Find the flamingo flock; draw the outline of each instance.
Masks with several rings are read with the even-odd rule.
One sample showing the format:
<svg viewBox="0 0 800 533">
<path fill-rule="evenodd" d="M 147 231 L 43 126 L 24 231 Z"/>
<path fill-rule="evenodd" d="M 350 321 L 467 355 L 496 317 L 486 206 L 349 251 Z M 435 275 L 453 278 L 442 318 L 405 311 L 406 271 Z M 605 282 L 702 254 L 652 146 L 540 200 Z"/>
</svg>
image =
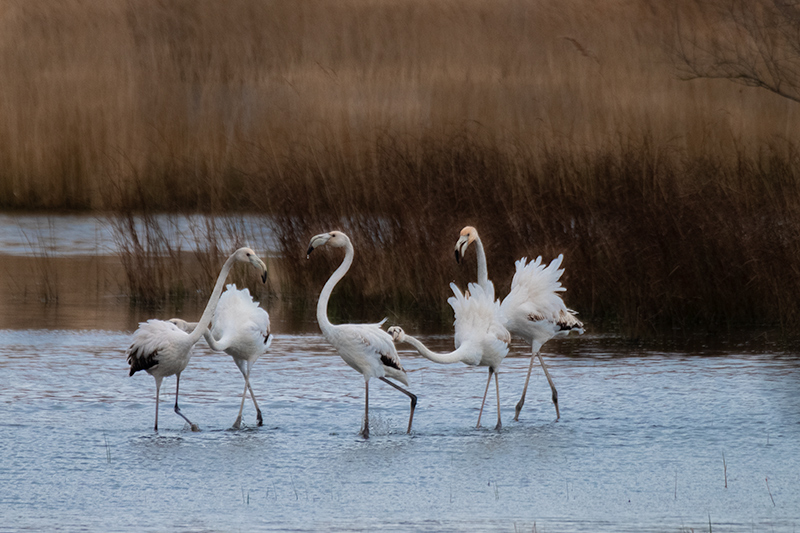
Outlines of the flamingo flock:
<svg viewBox="0 0 800 533">
<path fill-rule="evenodd" d="M 360 434 L 365 439 L 369 438 L 369 380 L 374 377 L 410 398 L 410 409 L 406 433 L 411 432 L 417 396 L 401 385 L 410 385 L 394 343 L 407 343 L 431 362 L 443 364 L 459 363 L 488 367 L 488 377 L 477 421 L 479 428 L 489 388 L 494 377 L 497 400 L 497 431 L 502 428 L 498 371 L 502 362 L 509 352 L 512 334 L 531 346 L 531 357 L 521 398 L 516 406 L 514 421 L 519 419 L 534 363 L 537 357 L 551 388 L 557 421 L 560 417 L 557 390 L 539 350 L 549 339 L 575 331 L 583 334 L 583 325 L 558 295 L 565 290 L 559 280 L 563 272 L 561 254 L 546 267 L 541 257 L 529 262 L 525 257 L 518 260 L 509 292 L 502 301 L 496 298 L 494 285 L 489 278 L 484 246 L 475 228 L 467 225 L 461 231 L 455 246 L 455 261 L 463 263 L 468 247 L 475 244 L 478 279 L 462 291 L 453 283 L 449 284 L 454 295 L 447 300 L 454 312 L 454 351 L 447 353 L 434 352 L 399 326 L 381 329 L 386 320 L 369 324 L 332 324 L 328 316 L 328 304 L 334 288 L 347 273 L 354 261 L 355 251 L 350 238 L 340 230 L 321 233 L 311 238 L 306 255 L 321 247 L 343 248 L 345 253 L 340 265 L 331 275 L 321 290 L 316 311 L 317 321 L 323 336 L 349 366 L 364 377 L 364 414 Z M 197 323 L 178 318 L 166 320 L 151 319 L 140 324 L 126 353 L 130 376 L 141 370 L 155 377 L 156 397 L 154 431 L 158 430 L 159 396 L 163 378 L 176 375 L 176 387 L 174 411 L 186 421 L 192 431 L 201 430 L 178 407 L 179 378 L 190 362 L 193 346 L 203 337 L 212 350 L 229 354 L 245 379 L 239 412 L 231 428 L 240 429 L 248 390 L 256 411 L 258 427 L 264 422 L 250 382 L 251 367 L 269 349 L 273 339 L 268 314 L 246 290 L 224 282 L 235 263 L 248 263 L 260 272 L 263 283 L 267 278 L 267 267 L 251 248 L 239 248 L 224 262 L 205 310 Z"/>
</svg>

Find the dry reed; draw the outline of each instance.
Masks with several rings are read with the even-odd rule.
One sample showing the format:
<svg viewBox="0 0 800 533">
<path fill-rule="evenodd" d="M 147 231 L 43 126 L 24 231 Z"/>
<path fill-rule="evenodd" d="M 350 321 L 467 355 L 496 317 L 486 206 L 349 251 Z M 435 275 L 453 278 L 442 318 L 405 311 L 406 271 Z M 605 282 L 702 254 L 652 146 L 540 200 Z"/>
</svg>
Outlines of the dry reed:
<svg viewBox="0 0 800 533">
<path fill-rule="evenodd" d="M 312 234 L 336 227 L 348 231 L 356 244 L 357 262 L 331 302 L 333 314 L 390 313 L 394 318 L 443 325 L 451 320 L 445 301 L 448 281 L 474 279 L 474 264 L 458 270 L 451 260 L 455 235 L 464 223 L 476 224 L 487 242 L 491 275 L 504 293 L 517 257 L 565 253 L 567 300 L 587 322 L 604 322 L 638 333 L 662 328 L 718 328 L 742 323 L 798 325 L 795 303 L 800 295 L 800 232 L 797 147 L 787 139 L 798 138 L 797 106 L 767 93 L 718 81 L 681 81 L 662 44 L 670 38 L 670 9 L 689 9 L 681 2 L 665 7 L 651 0 L 529 2 L 520 0 L 286 2 L 158 0 L 91 2 L 76 0 L 10 0 L 0 5 L 0 114 L 0 207 L 222 212 L 241 210 L 270 214 L 287 268 L 284 296 L 306 317 L 317 291 L 338 260 L 303 262 L 303 248 Z M 143 301 L 188 293 L 196 286 L 179 273 L 187 264 L 155 226 L 138 227 L 119 226 L 132 294 Z M 200 261 L 207 280 L 221 251 L 212 247 Z M 167 257 L 168 267 L 158 267 L 146 258 Z"/>
</svg>

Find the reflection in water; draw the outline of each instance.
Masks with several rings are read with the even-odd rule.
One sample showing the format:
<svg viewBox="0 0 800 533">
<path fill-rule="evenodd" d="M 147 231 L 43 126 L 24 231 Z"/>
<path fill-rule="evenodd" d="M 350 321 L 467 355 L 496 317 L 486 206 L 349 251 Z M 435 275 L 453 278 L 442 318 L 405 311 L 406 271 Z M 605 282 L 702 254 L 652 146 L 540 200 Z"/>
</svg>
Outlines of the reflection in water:
<svg viewBox="0 0 800 533">
<path fill-rule="evenodd" d="M 196 298 L 188 297 L 177 303 L 169 302 L 157 309 L 129 305 L 125 276 L 118 258 L 110 256 L 32 257 L 0 256 L 4 283 L 0 283 L 0 328 L 104 329 L 134 331 L 139 322 L 152 318 L 168 319 L 174 317 L 182 317 L 192 321 L 197 320 L 206 304 L 206 295 Z M 281 286 L 280 260 L 271 260 L 270 265 L 270 283 L 263 288 L 262 305 L 268 308 L 272 322 L 279 327 L 289 313 L 279 305 L 283 301 L 270 291 Z M 293 323 L 293 329 L 316 331 L 316 324 L 310 323 L 305 325 Z M 199 273 L 192 271 L 193 262 L 187 261 L 185 269 L 190 280 Z"/>
<path fill-rule="evenodd" d="M 153 394 L 150 376 L 127 376 L 124 354 L 130 333 L 113 331 L 1 330 L 0 335 L 0 455 L 0 511 L 5 529 L 163 530 L 433 530 L 564 531 L 705 531 L 710 526 L 719 531 L 795 531 L 800 525 L 800 360 L 791 354 L 727 352 L 705 357 L 683 352 L 665 353 L 627 347 L 613 338 L 592 336 L 554 341 L 547 354 L 563 405 L 562 420 L 555 422 L 547 383 L 540 371 L 532 377 L 529 400 L 519 422 L 506 424 L 501 431 L 473 428 L 486 372 L 461 365 L 435 365 L 402 349 L 400 353 L 419 402 L 412 435 L 405 435 L 404 401 L 381 383 L 371 388 L 372 438 L 365 442 L 357 435 L 363 404 L 356 376 L 317 334 L 276 336 L 271 352 L 253 367 L 253 387 L 263 393 L 264 426 L 257 429 L 252 404 L 245 405 L 245 431 L 228 430 L 241 394 L 241 376 L 228 356 L 210 353 L 201 342 L 181 382 L 182 409 L 204 429 L 195 435 L 171 409 L 173 381 L 164 382 L 162 429 L 157 435 L 152 432 Z M 508 357 L 501 368 L 503 415 L 511 413 L 523 384 L 528 358 Z M 451 337 L 422 337 L 436 349 L 446 349 Z M 721 454 L 725 454 L 728 488 Z"/>
</svg>

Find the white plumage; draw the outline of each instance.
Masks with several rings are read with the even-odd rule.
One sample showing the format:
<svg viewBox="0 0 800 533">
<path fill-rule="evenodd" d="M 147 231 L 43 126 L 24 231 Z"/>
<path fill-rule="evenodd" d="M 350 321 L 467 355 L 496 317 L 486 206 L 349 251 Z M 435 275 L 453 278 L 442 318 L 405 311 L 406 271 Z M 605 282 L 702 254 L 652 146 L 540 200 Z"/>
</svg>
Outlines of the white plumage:
<svg viewBox="0 0 800 533">
<path fill-rule="evenodd" d="M 348 365 L 362 374 L 365 380 L 365 407 L 364 422 L 361 433 L 364 438 L 369 437 L 369 379 L 378 378 L 411 398 L 411 406 L 407 432 L 411 429 L 417 397 L 386 378 L 393 378 L 408 386 L 406 373 L 401 364 L 391 337 L 388 333 L 381 329 L 382 322 L 374 324 L 349 324 L 335 325 L 330 322 L 327 315 L 327 305 L 334 287 L 344 276 L 352 264 L 354 256 L 354 249 L 350 240 L 345 234 L 338 230 L 314 236 L 309 243 L 308 256 L 314 249 L 327 244 L 335 248 L 345 247 L 345 258 L 323 287 L 317 306 L 317 319 L 322 333 L 326 340 L 332 344 L 342 358 Z"/>
<path fill-rule="evenodd" d="M 510 292 L 502 302 L 501 309 L 506 319 L 505 326 L 514 335 L 521 337 L 531 346 L 532 354 L 522 395 L 516 406 L 514 419 L 518 420 L 519 414 L 524 404 L 527 389 L 534 361 L 538 357 L 552 391 L 552 398 L 558 418 L 560 418 L 557 390 L 540 353 L 541 346 L 556 335 L 567 334 L 573 330 L 583 334 L 582 324 L 575 316 L 574 311 L 569 310 L 558 293 L 566 290 L 561 284 L 559 280 L 564 271 L 560 267 L 564 255 L 560 255 L 547 266 L 543 264 L 541 256 L 529 263 L 526 257 L 515 262 L 516 271 L 512 280 Z M 485 287 L 489 282 L 485 251 L 477 231 L 473 226 L 467 226 L 462 229 L 455 248 L 456 261 L 461 261 L 470 243 L 474 242 L 476 246 L 478 269 L 478 284 Z"/>
<path fill-rule="evenodd" d="M 190 332 L 184 331 L 172 322 L 152 319 L 140 324 L 139 328 L 134 332 L 132 342 L 126 353 L 127 362 L 130 366 L 129 375 L 133 376 L 137 371 L 144 370 L 155 378 L 156 386 L 156 407 L 154 429 L 158 430 L 158 413 L 160 389 L 163 378 L 172 375 L 176 375 L 176 398 L 174 410 L 189 423 L 193 431 L 199 431 L 198 427 L 182 414 L 178 405 L 179 382 L 181 373 L 190 361 L 192 348 L 207 329 L 221 294 L 224 283 L 230 270 L 235 262 L 247 262 L 262 272 L 262 280 L 266 280 L 267 267 L 250 248 L 240 248 L 227 259 L 222 268 L 211 296 L 200 320 Z"/>
<path fill-rule="evenodd" d="M 220 298 L 214 313 L 211 328 L 203 334 L 212 350 L 224 352 L 231 356 L 244 377 L 245 383 L 238 415 L 232 427 L 238 429 L 241 425 L 243 409 L 248 389 L 257 414 L 257 423 L 260 427 L 263 423 L 263 417 L 250 383 L 249 379 L 252 366 L 270 347 L 273 337 L 270 332 L 269 314 L 252 298 L 247 288 L 238 290 L 235 284 L 229 284 Z M 187 332 L 197 325 L 178 319 L 170 320 Z"/>
<path fill-rule="evenodd" d="M 480 410 L 477 425 L 479 427 L 489 385 L 494 374 L 497 391 L 497 430 L 502 427 L 500 409 L 498 369 L 509 350 L 510 334 L 504 325 L 505 319 L 502 313 L 499 302 L 495 299 L 493 286 L 490 281 L 485 287 L 472 283 L 468 285 L 468 291 L 462 294 L 453 282 L 449 285 L 454 294 L 448 301 L 454 311 L 455 317 L 454 325 L 455 329 L 454 341 L 456 350 L 449 353 L 437 353 L 432 351 L 416 338 L 408 335 L 398 326 L 389 328 L 389 332 L 395 341 L 409 343 L 422 355 L 433 362 L 448 364 L 459 362 L 474 366 L 488 366 L 489 375 Z"/>
</svg>

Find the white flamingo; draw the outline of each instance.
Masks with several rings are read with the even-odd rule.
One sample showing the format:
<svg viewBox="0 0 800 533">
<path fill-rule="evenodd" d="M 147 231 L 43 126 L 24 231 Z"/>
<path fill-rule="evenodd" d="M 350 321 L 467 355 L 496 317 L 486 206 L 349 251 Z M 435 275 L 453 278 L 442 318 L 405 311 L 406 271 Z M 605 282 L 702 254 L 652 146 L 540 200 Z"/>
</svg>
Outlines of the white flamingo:
<svg viewBox="0 0 800 533">
<path fill-rule="evenodd" d="M 398 326 L 390 327 L 388 331 L 396 342 L 405 342 L 410 344 L 422 355 L 433 362 L 445 364 L 460 362 L 475 366 L 488 366 L 489 374 L 476 427 L 480 427 L 481 417 L 492 376 L 494 375 L 497 392 L 497 430 L 502 427 L 500 407 L 498 368 L 509 351 L 510 334 L 503 324 L 504 322 L 499 303 L 495 298 L 492 283 L 487 284 L 486 289 L 474 283 L 469 284 L 467 293 L 462 294 L 452 282 L 450 286 L 455 295 L 447 300 L 455 312 L 455 350 L 449 353 L 437 353 L 432 351 L 417 339 L 407 334 Z"/>
<path fill-rule="evenodd" d="M 158 430 L 158 413 L 160 389 L 163 378 L 167 376 L 176 375 L 176 397 L 174 411 L 189 423 L 193 431 L 199 431 L 198 426 L 181 413 L 178 404 L 179 381 L 181 373 L 187 366 L 191 357 L 191 349 L 207 329 L 221 294 L 228 273 L 236 262 L 249 263 L 262 272 L 262 280 L 266 282 L 267 268 L 251 248 L 240 248 L 226 260 L 216 281 L 214 289 L 200 320 L 191 332 L 187 333 L 171 322 L 152 319 L 140 324 L 138 329 L 133 333 L 133 341 L 126 353 L 127 361 L 130 365 L 129 376 L 143 369 L 155 378 L 156 386 L 156 408 L 154 430 Z"/>
<path fill-rule="evenodd" d="M 204 337 L 212 350 L 224 352 L 231 356 L 244 377 L 245 385 L 238 415 L 232 427 L 238 430 L 241 425 L 243 409 L 248 389 L 257 414 L 257 426 L 263 425 L 262 413 L 257 403 L 249 378 L 252 365 L 264 354 L 271 345 L 273 337 L 270 332 L 269 314 L 254 301 L 247 288 L 238 290 L 234 284 L 229 284 L 220 298 L 213 316 L 211 329 L 204 332 Z M 177 318 L 169 320 L 186 332 L 191 332 L 198 323 L 190 323 Z"/>
<path fill-rule="evenodd" d="M 322 289 L 317 306 L 317 319 L 321 330 L 326 340 L 334 346 L 341 357 L 347 364 L 362 374 L 365 380 L 365 401 L 364 422 L 361 433 L 364 438 L 369 438 L 369 379 L 376 377 L 408 396 L 411 400 L 411 404 L 407 432 L 411 430 L 414 412 L 417 400 L 416 396 L 388 379 L 392 378 L 408 386 L 407 375 L 401 364 L 391 337 L 388 333 L 381 329 L 383 322 L 375 324 L 343 324 L 335 325 L 330 322 L 327 315 L 328 301 L 335 286 L 344 276 L 352 265 L 355 250 L 347 235 L 339 231 L 333 231 L 316 235 L 311 239 L 307 253 L 309 255 L 314 249 L 326 244 L 338 248 L 345 247 L 345 256 L 343 261 L 330 277 Z"/>
<path fill-rule="evenodd" d="M 531 345 L 532 353 L 522 395 L 516 406 L 514 420 L 518 420 L 519 415 L 524 403 L 534 361 L 538 357 L 552 391 L 552 397 L 558 420 L 560 417 L 557 390 L 540 353 L 541 346 L 555 336 L 569 333 L 573 330 L 583 333 L 582 322 L 575 317 L 575 312 L 568 309 L 561 298 L 557 293 L 565 291 L 559 280 L 564 271 L 560 268 L 563 258 L 562 253 L 547 266 L 543 265 L 541 256 L 531 263 L 524 257 L 515 263 L 516 270 L 511 285 L 511 290 L 501 304 L 501 309 L 506 319 L 505 326 L 512 334 L 520 337 Z M 474 242 L 476 247 L 478 270 L 478 284 L 482 286 L 489 284 L 486 256 L 484 248 L 476 229 L 470 225 L 462 229 L 455 247 L 455 256 L 458 263 L 462 260 L 469 245 Z"/>
</svg>

